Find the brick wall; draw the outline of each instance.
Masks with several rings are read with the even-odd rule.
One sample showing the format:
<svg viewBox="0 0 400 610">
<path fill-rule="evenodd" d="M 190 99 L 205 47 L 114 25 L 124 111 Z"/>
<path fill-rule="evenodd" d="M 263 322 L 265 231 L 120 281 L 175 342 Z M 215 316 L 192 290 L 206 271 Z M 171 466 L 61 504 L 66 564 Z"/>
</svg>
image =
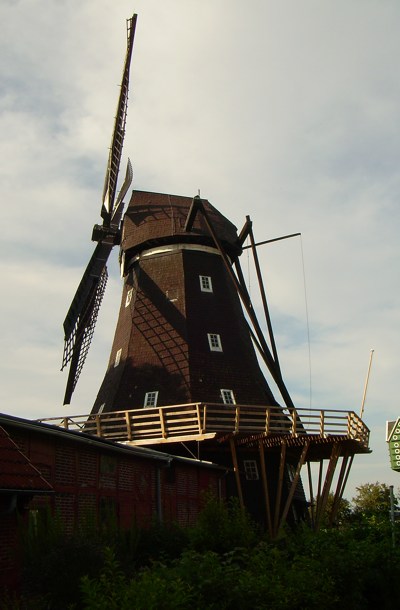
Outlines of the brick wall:
<svg viewBox="0 0 400 610">
<path fill-rule="evenodd" d="M 45 427 L 14 431 L 11 427 L 4 426 L 11 437 L 17 440 L 19 447 L 24 447 L 25 454 L 53 487 L 55 493 L 48 495 L 36 495 L 30 500 L 28 508 L 33 511 L 47 507 L 60 516 L 67 532 L 72 532 L 77 523 L 86 519 L 100 518 L 101 514 L 110 507 L 114 508 L 121 527 L 128 528 L 135 523 L 139 526 L 150 525 L 158 515 L 164 520 L 185 525 L 193 523 L 200 509 L 202 492 L 212 487 L 217 494 L 220 471 L 176 460 L 168 467 L 169 462 L 158 459 L 147 459 L 135 453 L 123 453 L 117 445 L 114 449 L 110 444 L 98 442 L 95 446 L 89 439 L 83 443 L 84 438 L 67 432 L 53 434 L 44 432 Z M 18 570 L 17 553 L 17 512 L 6 515 L 3 509 L 0 521 L 0 584 L 13 584 Z M 26 509 L 19 514 L 27 514 Z"/>
</svg>

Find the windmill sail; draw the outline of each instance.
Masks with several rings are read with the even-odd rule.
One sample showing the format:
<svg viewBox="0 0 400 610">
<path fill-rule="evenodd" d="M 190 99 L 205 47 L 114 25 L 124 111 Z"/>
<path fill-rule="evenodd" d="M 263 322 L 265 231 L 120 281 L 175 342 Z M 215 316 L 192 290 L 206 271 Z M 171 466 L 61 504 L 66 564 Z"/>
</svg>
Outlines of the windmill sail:
<svg viewBox="0 0 400 610">
<path fill-rule="evenodd" d="M 113 212 L 118 176 L 125 132 L 127 113 L 129 82 L 130 67 L 136 24 L 136 14 L 128 21 L 127 34 L 128 38 L 127 43 L 127 49 L 117 109 L 109 156 L 106 173 L 103 192 L 103 202 L 101 214 L 105 224 L 109 226 Z"/>
<path fill-rule="evenodd" d="M 104 187 L 101 211 L 103 225 L 95 225 L 93 233 L 93 240 L 98 242 L 79 285 L 64 322 L 64 351 L 61 371 L 70 363 L 70 368 L 64 400 L 64 404 L 69 404 L 89 349 L 107 281 L 107 260 L 114 245 L 120 241 L 120 224 L 123 208 L 123 199 L 127 192 L 132 181 L 133 176 L 131 163 L 128 161 L 125 179 L 115 205 L 114 204 L 126 125 L 130 67 L 136 23 L 136 14 L 131 19 L 127 20 L 127 47 L 120 92 L 106 173 Z"/>
</svg>

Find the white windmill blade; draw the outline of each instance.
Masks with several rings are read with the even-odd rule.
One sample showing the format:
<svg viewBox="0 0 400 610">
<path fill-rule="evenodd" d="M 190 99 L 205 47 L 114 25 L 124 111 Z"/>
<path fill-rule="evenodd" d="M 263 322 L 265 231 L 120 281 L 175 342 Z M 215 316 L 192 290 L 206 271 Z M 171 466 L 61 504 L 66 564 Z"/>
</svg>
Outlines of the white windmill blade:
<svg viewBox="0 0 400 610">
<path fill-rule="evenodd" d="M 122 215 L 123 209 L 123 200 L 132 182 L 133 178 L 133 170 L 131 162 L 129 158 L 128 159 L 126 171 L 125 178 L 120 191 L 116 202 L 113 209 L 111 219 L 111 224 L 118 226 Z"/>
</svg>

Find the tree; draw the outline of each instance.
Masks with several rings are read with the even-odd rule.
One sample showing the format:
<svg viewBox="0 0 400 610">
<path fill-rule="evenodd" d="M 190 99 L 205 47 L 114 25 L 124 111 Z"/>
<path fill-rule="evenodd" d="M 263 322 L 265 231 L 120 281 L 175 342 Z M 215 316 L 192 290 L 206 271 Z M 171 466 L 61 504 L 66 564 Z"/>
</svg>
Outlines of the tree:
<svg viewBox="0 0 400 610">
<path fill-rule="evenodd" d="M 390 511 L 390 487 L 384 483 L 374 482 L 376 483 L 366 483 L 356 488 L 357 494 L 352 500 L 355 515 L 362 515 L 367 517 L 376 516 L 388 516 Z M 397 499 L 395 497 L 395 507 L 397 503 Z"/>
<path fill-rule="evenodd" d="M 348 522 L 350 521 L 352 511 L 350 501 L 344 498 L 340 499 L 338 507 L 335 507 L 336 513 L 335 517 L 336 518 L 332 519 L 332 513 L 334 506 L 334 501 L 335 495 L 330 491 L 328 498 L 325 513 L 325 519 L 328 523 L 338 525 Z"/>
</svg>

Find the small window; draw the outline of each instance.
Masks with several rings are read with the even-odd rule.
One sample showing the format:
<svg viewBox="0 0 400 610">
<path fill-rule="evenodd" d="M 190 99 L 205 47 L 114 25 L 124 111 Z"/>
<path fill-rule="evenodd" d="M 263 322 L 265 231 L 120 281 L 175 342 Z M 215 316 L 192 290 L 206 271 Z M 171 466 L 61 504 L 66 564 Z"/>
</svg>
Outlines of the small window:
<svg viewBox="0 0 400 610">
<path fill-rule="evenodd" d="M 125 305 L 125 307 L 128 307 L 130 304 L 132 299 L 133 289 L 134 288 L 130 288 L 127 293 Z"/>
<path fill-rule="evenodd" d="M 236 404 L 236 403 L 233 391 L 229 389 L 222 389 L 220 390 L 222 398 L 224 404 L 229 404 L 233 405 Z"/>
<path fill-rule="evenodd" d="M 145 395 L 144 403 L 144 407 L 155 407 L 157 404 L 158 395 L 158 391 L 153 391 L 151 392 L 147 392 Z"/>
<path fill-rule="evenodd" d="M 208 333 L 208 339 L 211 352 L 212 351 L 216 351 L 223 352 L 222 348 L 221 339 L 219 334 Z"/>
<path fill-rule="evenodd" d="M 212 285 L 212 281 L 210 276 L 206 276 L 200 275 L 199 277 L 200 283 L 200 287 L 202 292 L 208 292 L 212 293 L 213 291 Z"/>
<path fill-rule="evenodd" d="M 122 351 L 122 348 L 121 348 L 117 351 L 114 364 L 114 368 L 118 366 L 119 365 Z"/>
<path fill-rule="evenodd" d="M 173 289 L 168 289 L 166 292 L 166 299 L 170 302 L 176 302 L 178 299 L 178 292 L 176 288 L 171 288 Z"/>
<path fill-rule="evenodd" d="M 255 460 L 244 460 L 243 462 L 245 473 L 246 480 L 259 480 L 258 468 L 257 463 Z"/>
</svg>

